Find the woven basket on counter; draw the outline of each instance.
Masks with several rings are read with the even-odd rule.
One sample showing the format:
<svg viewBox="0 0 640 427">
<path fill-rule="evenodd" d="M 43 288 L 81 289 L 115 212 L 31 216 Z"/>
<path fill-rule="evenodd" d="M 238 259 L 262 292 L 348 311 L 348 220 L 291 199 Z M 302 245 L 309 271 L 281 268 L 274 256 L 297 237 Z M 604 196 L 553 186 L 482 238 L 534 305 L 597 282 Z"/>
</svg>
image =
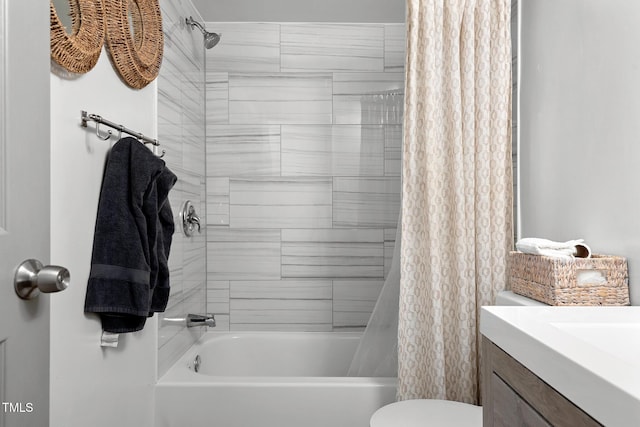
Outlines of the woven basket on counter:
<svg viewBox="0 0 640 427">
<path fill-rule="evenodd" d="M 511 289 L 514 293 L 534 299 L 553 306 L 586 305 L 618 306 L 630 304 L 629 298 L 627 261 L 623 257 L 604 255 L 594 255 L 590 258 L 582 258 L 566 259 L 527 254 L 519 252 L 509 252 L 509 276 Z M 607 281 L 596 283 L 580 279 L 585 272 L 600 278 L 604 277 Z"/>
</svg>

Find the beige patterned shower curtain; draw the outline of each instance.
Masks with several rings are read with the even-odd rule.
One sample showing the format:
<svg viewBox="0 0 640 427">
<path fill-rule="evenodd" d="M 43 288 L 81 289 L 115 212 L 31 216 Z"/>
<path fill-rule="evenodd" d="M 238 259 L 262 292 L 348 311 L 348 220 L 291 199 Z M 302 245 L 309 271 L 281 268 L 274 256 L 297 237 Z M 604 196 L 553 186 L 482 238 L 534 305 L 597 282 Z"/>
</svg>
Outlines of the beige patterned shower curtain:
<svg viewBox="0 0 640 427">
<path fill-rule="evenodd" d="M 512 223 L 511 92 L 510 0 L 407 0 L 407 48 L 403 159 L 403 197 L 400 307 L 398 341 L 398 399 L 437 398 L 478 404 L 479 394 L 479 312 L 482 305 L 492 304 L 496 293 L 505 287 L 507 254 L 513 244 Z"/>
</svg>

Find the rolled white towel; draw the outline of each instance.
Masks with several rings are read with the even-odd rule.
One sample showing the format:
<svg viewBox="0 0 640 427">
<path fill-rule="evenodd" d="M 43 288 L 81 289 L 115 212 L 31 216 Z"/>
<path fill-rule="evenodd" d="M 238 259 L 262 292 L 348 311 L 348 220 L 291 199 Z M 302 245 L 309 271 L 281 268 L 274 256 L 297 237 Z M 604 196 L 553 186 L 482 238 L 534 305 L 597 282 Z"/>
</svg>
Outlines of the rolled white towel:
<svg viewBox="0 0 640 427">
<path fill-rule="evenodd" d="M 516 244 L 516 249 L 521 252 L 531 254 L 560 258 L 572 258 L 575 256 L 589 258 L 591 254 L 590 248 L 585 244 L 583 239 L 572 240 L 565 242 L 557 242 L 540 238 L 522 238 Z"/>
</svg>

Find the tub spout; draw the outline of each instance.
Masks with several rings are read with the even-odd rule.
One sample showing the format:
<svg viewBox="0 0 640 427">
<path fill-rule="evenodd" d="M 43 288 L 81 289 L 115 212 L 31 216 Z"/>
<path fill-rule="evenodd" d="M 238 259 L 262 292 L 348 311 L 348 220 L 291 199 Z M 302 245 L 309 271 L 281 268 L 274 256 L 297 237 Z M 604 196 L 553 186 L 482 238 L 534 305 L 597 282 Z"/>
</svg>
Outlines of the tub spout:
<svg viewBox="0 0 640 427">
<path fill-rule="evenodd" d="M 194 314 L 187 314 L 186 325 L 188 327 L 206 326 L 211 327 L 215 327 L 216 323 L 215 318 L 213 314 L 200 315 Z"/>
</svg>

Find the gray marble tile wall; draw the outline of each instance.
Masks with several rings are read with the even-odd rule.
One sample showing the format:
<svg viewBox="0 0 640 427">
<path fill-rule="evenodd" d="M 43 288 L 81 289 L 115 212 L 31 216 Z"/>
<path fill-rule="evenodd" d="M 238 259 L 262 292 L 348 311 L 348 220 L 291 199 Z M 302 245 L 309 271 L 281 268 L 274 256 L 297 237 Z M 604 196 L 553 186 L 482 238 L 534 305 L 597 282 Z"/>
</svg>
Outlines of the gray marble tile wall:
<svg viewBox="0 0 640 427">
<path fill-rule="evenodd" d="M 166 154 L 164 158 L 168 166 L 178 177 L 176 185 L 170 193 L 170 201 L 176 222 L 176 227 L 169 259 L 171 290 L 169 302 L 165 313 L 159 317 L 158 346 L 158 375 L 162 375 L 199 337 L 200 331 L 163 323 L 165 317 L 181 317 L 188 313 L 206 313 L 206 230 L 200 235 L 185 237 L 178 222 L 179 212 L 184 201 L 191 200 L 200 216 L 206 216 L 205 189 L 205 96 L 204 85 L 205 57 L 201 32 L 188 29 L 183 21 L 186 16 L 200 17 L 189 0 L 160 0 L 165 40 L 164 57 L 158 80 L 158 138 Z"/>
<path fill-rule="evenodd" d="M 206 22 L 208 30 L 223 33 L 221 43 L 206 53 L 207 269 L 207 310 L 216 313 L 219 329 L 242 330 L 291 330 L 322 331 L 360 329 L 366 325 L 391 262 L 400 202 L 400 157 L 404 70 L 405 25 L 401 24 L 349 24 L 231 23 Z"/>
</svg>

